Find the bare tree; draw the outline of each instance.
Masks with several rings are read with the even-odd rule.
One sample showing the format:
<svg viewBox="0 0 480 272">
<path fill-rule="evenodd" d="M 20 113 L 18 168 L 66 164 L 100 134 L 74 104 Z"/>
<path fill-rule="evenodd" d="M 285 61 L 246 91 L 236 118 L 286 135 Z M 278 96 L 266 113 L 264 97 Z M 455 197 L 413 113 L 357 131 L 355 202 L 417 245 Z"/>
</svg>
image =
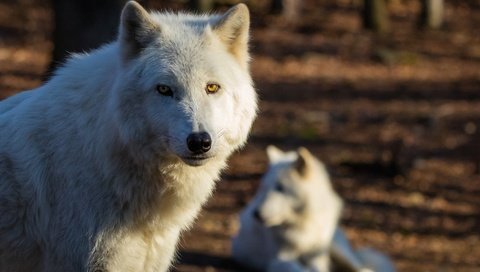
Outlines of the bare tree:
<svg viewBox="0 0 480 272">
<path fill-rule="evenodd" d="M 438 29 L 443 25 L 444 17 L 444 0 L 421 0 L 422 8 L 420 16 L 420 23 L 422 27 L 433 29 Z"/>
<path fill-rule="evenodd" d="M 189 0 L 188 2 L 191 9 L 196 10 L 202 12 L 207 12 L 213 9 L 214 4 L 214 0 Z"/>
<path fill-rule="evenodd" d="M 370 29 L 376 32 L 380 33 L 384 33 L 389 31 L 390 25 L 388 12 L 387 7 L 386 0 L 364 0 L 363 17 L 363 23 L 365 28 Z"/>
<path fill-rule="evenodd" d="M 287 20 L 291 22 L 296 21 L 300 16 L 302 4 L 303 0 L 272 0 L 271 5 L 271 12 L 273 13 L 282 14 L 283 17 Z"/>
<path fill-rule="evenodd" d="M 54 20 L 55 26 L 53 36 L 54 47 L 52 60 L 49 69 L 49 76 L 59 64 L 64 62 L 66 58 L 70 53 L 87 51 L 97 47 L 102 44 L 113 40 L 116 36 L 121 11 L 127 0 L 104 0 L 100 1 L 92 0 L 53 0 Z"/>
</svg>

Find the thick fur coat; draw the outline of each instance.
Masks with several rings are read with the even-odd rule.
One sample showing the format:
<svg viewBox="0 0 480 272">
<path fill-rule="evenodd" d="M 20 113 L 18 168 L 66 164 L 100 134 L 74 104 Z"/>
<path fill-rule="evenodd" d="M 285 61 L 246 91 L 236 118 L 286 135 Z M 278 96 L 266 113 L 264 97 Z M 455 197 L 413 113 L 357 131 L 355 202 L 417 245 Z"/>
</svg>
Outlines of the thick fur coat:
<svg viewBox="0 0 480 272">
<path fill-rule="evenodd" d="M 0 102 L 0 271 L 166 271 L 170 265 L 180 232 L 189 226 L 210 194 L 229 155 L 245 143 L 256 112 L 256 97 L 248 67 L 248 50 L 249 13 L 245 5 L 237 5 L 223 15 L 205 16 L 148 12 L 135 2 L 128 2 L 123 10 L 118 40 L 92 52 L 73 56 L 47 84 L 33 90 L 26 91 Z M 188 142 L 189 135 L 209 134 L 208 146 L 200 152 Z"/>
<path fill-rule="evenodd" d="M 240 216 L 241 229 L 233 241 L 232 253 L 235 259 L 242 264 L 263 271 L 279 272 L 292 271 L 309 271 L 324 272 L 329 271 L 330 263 L 330 246 L 341 215 L 342 201 L 332 188 L 328 174 L 323 164 L 319 161 L 305 148 L 301 148 L 297 151 L 284 152 L 273 146 L 268 146 L 267 151 L 270 162 L 269 169 L 263 178 L 258 192 Z"/>
<path fill-rule="evenodd" d="M 247 267 L 270 272 L 325 272 L 334 271 L 357 272 L 395 272 L 394 266 L 390 259 L 382 253 L 370 248 L 362 248 L 355 250 L 350 244 L 343 230 L 339 227 L 339 223 L 343 202 L 334 190 L 324 165 L 318 160 L 305 148 L 300 148 L 296 151 L 284 152 L 273 146 L 268 146 L 267 153 L 270 163 L 269 169 L 263 178 L 256 195 L 243 211 L 240 217 L 240 230 L 233 240 L 232 249 L 233 257 L 240 263 Z"/>
</svg>

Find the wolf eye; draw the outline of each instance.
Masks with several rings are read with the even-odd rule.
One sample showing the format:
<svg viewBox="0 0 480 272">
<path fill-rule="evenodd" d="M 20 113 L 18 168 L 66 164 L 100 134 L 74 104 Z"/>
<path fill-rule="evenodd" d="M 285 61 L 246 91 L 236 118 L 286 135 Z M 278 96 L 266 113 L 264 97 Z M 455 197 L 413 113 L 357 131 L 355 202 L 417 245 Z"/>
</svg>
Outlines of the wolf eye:
<svg viewBox="0 0 480 272">
<path fill-rule="evenodd" d="M 213 83 L 209 83 L 211 84 L 207 84 L 205 89 L 208 94 L 212 94 L 216 93 L 220 89 L 220 85 Z"/>
<path fill-rule="evenodd" d="M 161 84 L 156 86 L 156 90 L 162 95 L 167 96 L 173 96 L 173 92 L 171 88 L 170 87 L 166 85 L 161 85 Z"/>
<path fill-rule="evenodd" d="M 279 192 L 284 192 L 285 190 L 284 186 L 280 183 L 277 183 L 275 186 L 275 190 Z"/>
</svg>

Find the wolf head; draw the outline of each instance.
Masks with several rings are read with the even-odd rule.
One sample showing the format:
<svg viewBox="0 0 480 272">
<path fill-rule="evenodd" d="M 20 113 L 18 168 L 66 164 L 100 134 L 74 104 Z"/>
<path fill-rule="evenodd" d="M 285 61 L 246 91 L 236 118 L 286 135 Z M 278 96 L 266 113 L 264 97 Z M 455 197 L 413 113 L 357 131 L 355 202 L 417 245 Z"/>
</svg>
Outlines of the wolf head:
<svg viewBox="0 0 480 272">
<path fill-rule="evenodd" d="M 148 13 L 137 2 L 129 1 L 123 9 L 117 44 L 120 57 L 120 63 L 113 90 L 115 98 L 112 102 L 115 114 L 114 120 L 119 128 L 121 140 L 130 146 L 136 146 L 134 152 L 148 153 L 178 159 L 189 165 L 196 166 L 203 165 L 213 158 L 226 158 L 230 153 L 244 144 L 256 114 L 256 96 L 249 73 L 248 37 L 249 27 L 249 13 L 246 5 L 238 4 L 221 16 L 198 16 L 186 14 L 156 13 Z"/>
<path fill-rule="evenodd" d="M 327 206 L 329 202 L 324 198 L 335 194 L 332 190 L 328 174 L 323 164 L 319 161 L 305 148 L 300 148 L 296 151 L 284 152 L 273 146 L 267 147 L 267 153 L 270 163 L 269 169 L 263 178 L 261 185 L 260 192 L 261 192 L 257 208 L 254 212 L 254 216 L 267 227 L 294 225 L 299 224 L 303 221 L 307 220 L 310 215 Z"/>
</svg>

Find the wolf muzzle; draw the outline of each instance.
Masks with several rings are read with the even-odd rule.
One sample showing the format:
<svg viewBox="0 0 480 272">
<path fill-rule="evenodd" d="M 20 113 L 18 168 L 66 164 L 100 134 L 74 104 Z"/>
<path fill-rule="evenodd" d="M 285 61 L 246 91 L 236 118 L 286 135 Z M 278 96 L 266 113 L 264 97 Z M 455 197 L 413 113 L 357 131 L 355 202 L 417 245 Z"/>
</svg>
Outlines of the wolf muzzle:
<svg viewBox="0 0 480 272">
<path fill-rule="evenodd" d="M 202 154 L 208 152 L 211 148 L 212 141 L 210 135 L 206 132 L 201 132 L 197 133 L 191 133 L 187 138 L 187 146 L 190 151 L 195 154 Z"/>
</svg>

